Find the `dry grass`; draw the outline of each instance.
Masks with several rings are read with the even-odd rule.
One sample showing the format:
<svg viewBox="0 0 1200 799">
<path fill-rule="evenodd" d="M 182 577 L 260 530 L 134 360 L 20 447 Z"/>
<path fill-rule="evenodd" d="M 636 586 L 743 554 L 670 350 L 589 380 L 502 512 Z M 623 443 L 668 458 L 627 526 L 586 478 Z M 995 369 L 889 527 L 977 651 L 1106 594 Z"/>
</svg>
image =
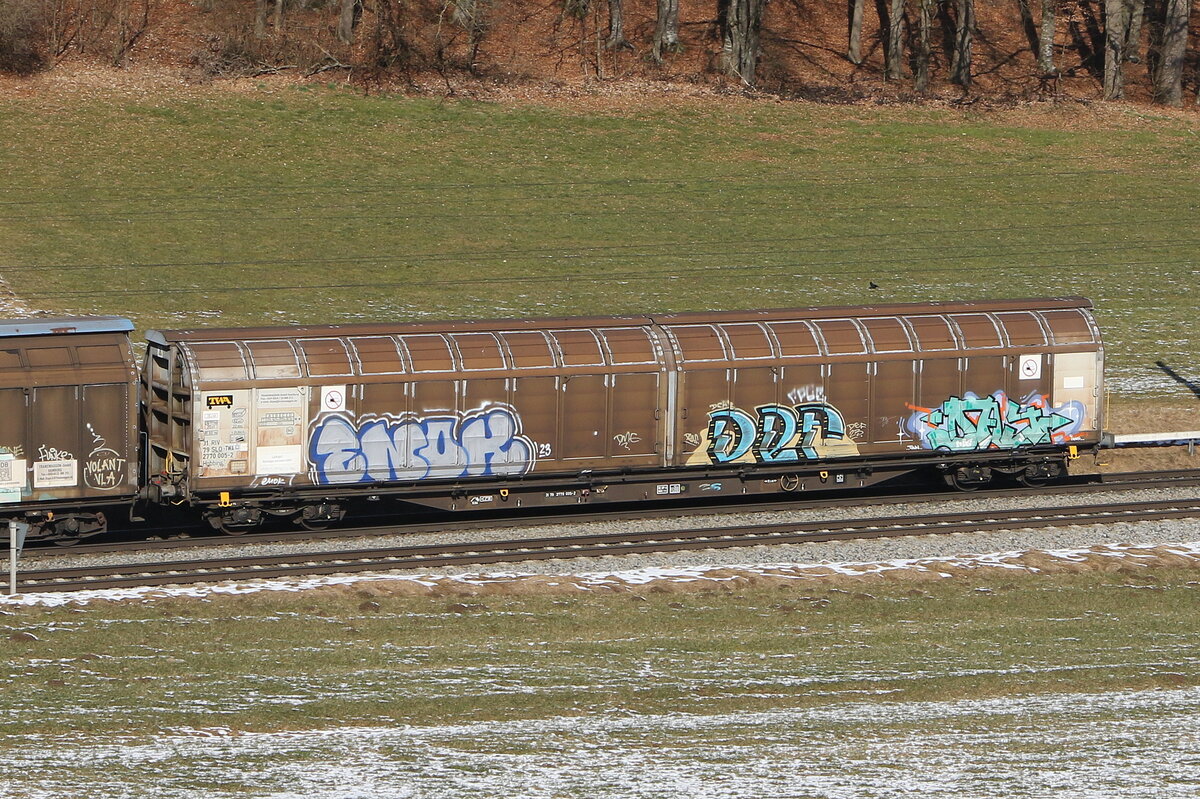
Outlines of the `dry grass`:
<svg viewBox="0 0 1200 799">
<path fill-rule="evenodd" d="M 441 723 L 596 714 L 626 707 L 640 712 L 729 712 L 826 705 L 882 691 L 889 701 L 1080 691 L 1114 691 L 1200 682 L 1195 570 L 1164 568 L 1055 576 L 976 575 L 932 582 L 879 581 L 851 590 L 829 585 L 736 583 L 719 596 L 657 592 L 591 597 L 490 595 L 468 599 L 393 596 L 380 589 L 224 599 L 20 611 L 0 617 L 6 653 L 0 683 L 14 689 L 0 693 L 0 732 L 58 734 L 83 727 L 142 735 L 180 727 L 227 727 L 235 730 L 312 729 L 375 723 Z M 638 675 L 648 668 L 656 675 L 651 684 Z"/>
</svg>

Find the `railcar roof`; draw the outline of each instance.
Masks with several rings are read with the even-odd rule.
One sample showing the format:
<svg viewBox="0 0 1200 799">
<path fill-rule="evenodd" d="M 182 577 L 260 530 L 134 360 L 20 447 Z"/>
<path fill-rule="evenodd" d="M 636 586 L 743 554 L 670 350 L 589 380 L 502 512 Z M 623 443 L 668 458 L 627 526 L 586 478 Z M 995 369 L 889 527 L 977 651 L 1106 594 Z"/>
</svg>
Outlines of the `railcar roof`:
<svg viewBox="0 0 1200 799">
<path fill-rule="evenodd" d="M 126 318 L 113 316 L 93 316 L 91 317 L 41 317 L 0 320 L 0 337 L 14 337 L 90 333 L 129 332 L 134 329 L 133 323 Z"/>
<path fill-rule="evenodd" d="M 829 317 L 861 317 L 948 313 L 1047 310 L 1070 308 L 1093 308 L 1093 303 L 1085 297 L 1072 297 L 948 302 L 894 303 L 863 306 L 821 306 L 781 309 L 660 313 L 632 316 L 555 317 L 528 319 L 510 319 L 384 322 L 341 325 L 253 327 L 241 328 L 206 328 L 147 331 L 146 339 L 160 345 L 172 341 L 216 341 L 305 337 L 329 337 L 345 335 L 386 335 L 400 333 L 456 332 L 636 326 L 654 323 L 671 325 L 710 322 L 764 321 Z"/>
</svg>

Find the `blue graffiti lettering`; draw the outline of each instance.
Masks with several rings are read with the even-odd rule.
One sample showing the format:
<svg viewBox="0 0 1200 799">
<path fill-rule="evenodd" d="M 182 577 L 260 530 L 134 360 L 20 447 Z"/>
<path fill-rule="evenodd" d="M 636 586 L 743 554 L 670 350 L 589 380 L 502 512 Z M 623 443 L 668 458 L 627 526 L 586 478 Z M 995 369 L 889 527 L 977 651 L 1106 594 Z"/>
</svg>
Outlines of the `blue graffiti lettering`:
<svg viewBox="0 0 1200 799">
<path fill-rule="evenodd" d="M 776 463 L 797 462 L 800 454 L 793 448 L 787 448 L 795 437 L 798 430 L 800 418 L 795 407 L 777 405 L 764 405 L 757 408 L 759 414 L 758 429 L 758 441 L 757 454 L 761 463 Z"/>
<path fill-rule="evenodd" d="M 1062 406 L 1051 407 L 1045 395 L 1031 394 L 1019 403 L 998 392 L 982 398 L 968 391 L 961 397 L 950 397 L 935 409 L 916 408 L 905 424 L 908 432 L 914 434 L 925 448 L 953 451 L 968 451 L 988 449 L 1011 449 L 1068 440 L 1081 429 L 1086 410 L 1081 402 L 1071 401 Z"/>
<path fill-rule="evenodd" d="M 470 413 L 407 418 L 401 420 L 375 419 L 356 425 L 343 416 L 327 416 L 316 425 L 310 437 L 309 456 L 313 465 L 315 481 L 320 484 L 517 475 L 531 471 L 536 460 L 533 442 L 520 433 L 519 417 L 508 407 L 492 407 Z"/>
<path fill-rule="evenodd" d="M 773 464 L 796 463 L 803 459 L 815 460 L 828 455 L 829 439 L 846 441 L 846 425 L 841 413 L 830 404 L 822 402 L 809 402 L 796 405 L 769 404 L 756 407 L 757 416 L 738 408 L 726 408 L 710 413 L 707 454 L 712 463 L 730 463 L 752 455 L 755 462 Z"/>
<path fill-rule="evenodd" d="M 796 407 L 802 418 L 801 430 L 802 438 L 801 450 L 807 459 L 816 459 L 820 456 L 816 448 L 827 438 L 844 440 L 846 436 L 845 422 L 840 412 L 827 403 L 808 403 Z"/>
<path fill-rule="evenodd" d="M 709 429 L 709 455 L 712 461 L 718 463 L 732 462 L 746 455 L 755 441 L 755 422 L 746 412 L 739 409 L 721 409 L 710 414 Z"/>
</svg>

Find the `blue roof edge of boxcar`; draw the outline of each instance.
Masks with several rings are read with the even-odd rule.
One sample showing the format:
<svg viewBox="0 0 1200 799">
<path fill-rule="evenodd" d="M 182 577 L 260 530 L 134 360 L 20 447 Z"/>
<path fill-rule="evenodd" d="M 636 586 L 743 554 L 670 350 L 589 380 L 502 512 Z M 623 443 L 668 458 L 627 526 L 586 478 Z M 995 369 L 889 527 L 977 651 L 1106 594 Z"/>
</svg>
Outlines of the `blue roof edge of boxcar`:
<svg viewBox="0 0 1200 799">
<path fill-rule="evenodd" d="M 131 332 L 135 327 L 130 320 L 122 317 L 108 316 L 97 316 L 93 317 L 54 317 L 0 320 L 0 337 L 17 337 L 51 335 L 120 332 Z"/>
</svg>

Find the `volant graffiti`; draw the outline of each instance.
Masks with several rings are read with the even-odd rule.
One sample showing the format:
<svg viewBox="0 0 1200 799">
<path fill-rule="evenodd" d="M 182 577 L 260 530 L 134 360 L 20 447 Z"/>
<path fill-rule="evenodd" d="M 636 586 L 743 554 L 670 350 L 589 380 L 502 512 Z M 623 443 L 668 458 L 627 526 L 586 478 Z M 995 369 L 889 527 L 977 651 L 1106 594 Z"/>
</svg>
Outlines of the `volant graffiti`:
<svg viewBox="0 0 1200 799">
<path fill-rule="evenodd" d="M 688 461 L 689 465 L 742 462 L 779 464 L 858 454 L 858 448 L 850 436 L 843 415 L 833 406 L 824 402 L 809 402 L 790 406 L 773 404 L 758 406 L 753 413 L 734 407 L 721 408 L 710 413 L 708 427 Z"/>
<path fill-rule="evenodd" d="M 126 459 L 115 450 L 107 446 L 106 440 L 88 422 L 87 429 L 93 436 L 94 447 L 84 464 L 84 479 L 87 486 L 100 490 L 112 490 L 119 486 L 126 470 Z"/>
<path fill-rule="evenodd" d="M 962 397 L 950 397 L 937 408 L 931 409 L 909 406 L 915 411 L 906 422 L 907 431 L 915 435 L 925 448 L 958 451 L 990 449 L 1007 449 L 1068 440 L 1081 429 L 1087 411 L 1081 402 L 1071 401 L 1056 407 L 1051 407 L 1047 395 L 1031 394 L 1019 402 L 1012 400 L 1003 392 L 981 397 L 967 391 Z"/>
<path fill-rule="evenodd" d="M 466 413 L 396 419 L 380 418 L 355 423 L 340 415 L 327 416 L 318 422 L 310 436 L 309 455 L 314 467 L 314 480 L 320 484 L 524 474 L 532 469 L 536 459 L 533 441 L 520 433 L 520 419 L 509 407 L 493 406 Z"/>
</svg>

